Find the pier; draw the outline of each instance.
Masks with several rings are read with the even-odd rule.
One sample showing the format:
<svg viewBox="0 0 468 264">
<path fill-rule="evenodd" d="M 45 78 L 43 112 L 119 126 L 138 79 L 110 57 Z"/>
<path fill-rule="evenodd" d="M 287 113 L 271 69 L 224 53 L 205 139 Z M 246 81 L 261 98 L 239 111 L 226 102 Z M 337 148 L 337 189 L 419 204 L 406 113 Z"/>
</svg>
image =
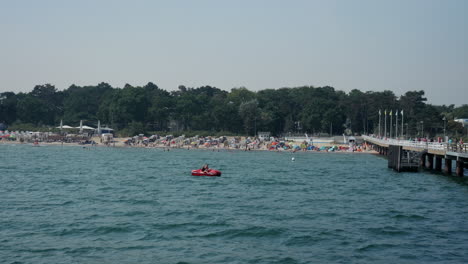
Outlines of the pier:
<svg viewBox="0 0 468 264">
<path fill-rule="evenodd" d="M 406 140 L 392 139 L 385 139 L 369 136 L 362 136 L 363 140 L 372 146 L 380 155 L 387 156 L 388 160 L 388 167 L 393 169 L 398 172 L 405 171 L 417 171 L 420 169 L 434 170 L 448 174 L 452 174 L 453 165 L 455 165 L 455 175 L 462 177 L 464 174 L 464 169 L 468 168 L 468 144 L 453 144 L 433 142 L 418 142 Z"/>
</svg>

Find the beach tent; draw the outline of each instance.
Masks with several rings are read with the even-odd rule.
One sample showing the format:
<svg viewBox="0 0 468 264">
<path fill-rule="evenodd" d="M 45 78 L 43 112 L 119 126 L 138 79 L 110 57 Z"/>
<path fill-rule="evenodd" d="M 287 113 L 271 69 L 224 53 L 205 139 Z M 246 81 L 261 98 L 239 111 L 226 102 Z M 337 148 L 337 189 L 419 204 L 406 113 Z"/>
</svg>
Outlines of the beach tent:
<svg viewBox="0 0 468 264">
<path fill-rule="evenodd" d="M 73 129 L 73 127 L 66 125 L 62 125 L 64 126 L 59 127 L 61 126 L 55 127 L 58 128 L 69 129 Z"/>
<path fill-rule="evenodd" d="M 95 128 L 84 125 L 78 127 L 74 127 L 77 129 L 84 130 L 95 130 Z M 64 127 L 65 129 L 65 126 Z"/>
<path fill-rule="evenodd" d="M 106 127 L 102 127 L 100 129 L 102 134 L 103 133 L 113 133 L 114 130 L 112 128 Z"/>
</svg>

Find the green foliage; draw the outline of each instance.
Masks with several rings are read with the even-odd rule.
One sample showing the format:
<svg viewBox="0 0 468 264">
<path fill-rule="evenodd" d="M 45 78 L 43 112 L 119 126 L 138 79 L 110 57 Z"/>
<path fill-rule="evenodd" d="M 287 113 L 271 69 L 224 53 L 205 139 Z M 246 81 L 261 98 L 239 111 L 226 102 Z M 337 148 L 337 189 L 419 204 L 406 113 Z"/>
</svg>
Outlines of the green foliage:
<svg viewBox="0 0 468 264">
<path fill-rule="evenodd" d="M 258 102 L 256 99 L 254 99 L 241 103 L 239 107 L 239 114 L 243 120 L 244 127 L 245 129 L 245 133 L 249 135 L 255 135 L 256 133 L 258 116 L 259 116 Z"/>
<path fill-rule="evenodd" d="M 48 126 L 38 126 L 34 124 L 30 123 L 24 123 L 16 122 L 9 126 L 8 130 L 11 131 L 25 131 L 44 132 L 58 132 L 59 130 L 55 128 Z"/>
<path fill-rule="evenodd" d="M 434 136 L 443 134 L 444 123 L 442 117 L 446 119 L 446 131 L 448 135 L 461 136 L 467 133 L 452 119 L 468 117 L 468 104 L 458 107 L 450 106 L 436 106 L 427 104 L 424 91 L 410 91 L 398 98 L 392 91 L 374 92 L 365 92 L 355 89 L 347 93 L 328 86 L 322 87 L 305 86 L 292 88 L 269 89 L 253 92 L 244 87 L 234 88 L 229 92 L 210 86 L 193 88 L 180 85 L 178 90 L 170 92 L 161 89 L 151 82 L 143 86 L 134 86 L 127 84 L 122 88 L 115 88 L 106 83 L 101 83 L 95 86 L 79 86 L 73 85 L 63 91 L 59 91 L 51 84 L 37 85 L 30 93 L 20 93 L 6 92 L 0 93 L 0 121 L 19 130 L 38 130 L 49 127 L 56 127 L 62 119 L 66 125 L 78 126 L 80 120 L 91 126 L 97 126 L 97 119 L 115 129 L 119 135 L 128 136 L 155 131 L 167 134 L 192 136 L 225 135 L 253 135 L 258 131 L 269 131 L 273 136 L 291 132 L 301 134 L 342 134 L 346 131 L 353 134 L 370 133 L 378 134 L 379 118 L 379 111 L 404 111 L 405 134 L 412 137 L 419 135 L 423 127 L 425 135 Z"/>
<path fill-rule="evenodd" d="M 458 119 L 459 118 L 464 118 L 464 119 L 468 118 L 468 104 L 465 104 L 461 106 L 454 109 L 453 110 L 453 117 Z"/>
<path fill-rule="evenodd" d="M 132 122 L 128 124 L 128 126 L 118 131 L 120 132 L 116 133 L 121 137 L 130 137 L 135 135 L 144 134 L 146 133 L 146 130 L 144 124 L 140 122 L 132 121 Z"/>
<path fill-rule="evenodd" d="M 12 92 L 3 92 L 5 93 L 0 93 L 0 123 L 5 123 L 10 124 L 14 122 L 16 120 L 17 116 L 17 102 L 18 100 L 16 95 Z"/>
</svg>

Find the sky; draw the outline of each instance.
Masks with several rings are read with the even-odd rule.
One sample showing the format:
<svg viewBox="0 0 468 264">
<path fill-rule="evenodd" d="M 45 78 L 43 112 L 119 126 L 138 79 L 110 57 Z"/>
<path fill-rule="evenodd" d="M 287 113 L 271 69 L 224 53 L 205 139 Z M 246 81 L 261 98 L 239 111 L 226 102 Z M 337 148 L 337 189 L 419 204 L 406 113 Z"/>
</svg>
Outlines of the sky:
<svg viewBox="0 0 468 264">
<path fill-rule="evenodd" d="M 35 85 L 49 83 L 61 90 L 67 89 L 70 85 L 95 85 L 104 81 L 115 87 L 122 87 L 127 83 L 136 86 L 152 82 L 166 90 L 176 90 L 179 85 L 194 87 L 209 85 L 228 91 L 236 87 L 244 87 L 256 91 L 269 88 L 294 87 L 305 85 L 320 86 L 327 85 L 346 92 L 356 89 L 363 91 L 376 91 L 391 90 L 398 96 L 412 90 L 424 90 L 429 103 L 438 105 L 445 104 L 468 104 L 468 0 L 370 0 L 278 1 L 274 0 L 238 1 L 198 0 L 147 1 L 93 0 L 70 1 L 34 0 L 14 1 L 0 0 L 0 91 L 29 92 Z"/>
</svg>

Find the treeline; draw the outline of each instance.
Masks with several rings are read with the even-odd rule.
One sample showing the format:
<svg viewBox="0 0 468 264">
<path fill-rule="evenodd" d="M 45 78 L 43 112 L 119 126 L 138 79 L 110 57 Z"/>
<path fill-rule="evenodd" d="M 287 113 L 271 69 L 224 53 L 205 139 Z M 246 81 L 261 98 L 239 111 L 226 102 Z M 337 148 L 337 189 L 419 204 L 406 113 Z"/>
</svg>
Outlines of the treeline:
<svg viewBox="0 0 468 264">
<path fill-rule="evenodd" d="M 87 125 L 96 126 L 98 120 L 125 135 L 158 131 L 205 131 L 213 134 L 218 133 L 252 135 L 259 131 L 267 131 L 275 135 L 281 135 L 287 133 L 307 133 L 311 134 L 330 133 L 337 135 L 348 134 L 378 133 L 379 119 L 379 109 L 382 113 L 382 133 L 384 128 L 384 111 L 404 111 L 405 134 L 414 137 L 423 134 L 433 136 L 443 134 L 444 122 L 448 133 L 454 136 L 461 136 L 464 128 L 453 119 L 468 117 L 468 104 L 460 107 L 427 104 L 424 91 L 411 91 L 399 97 L 391 91 L 378 92 L 354 90 L 348 93 L 336 90 L 332 87 L 318 87 L 306 86 L 291 88 L 267 89 L 256 92 L 243 88 L 233 88 L 230 92 L 209 86 L 194 88 L 179 86 L 178 90 L 169 92 L 150 82 L 143 86 L 132 86 L 127 84 L 122 88 L 115 88 L 105 82 L 94 86 L 79 86 L 73 85 L 63 91 L 59 91 L 51 84 L 38 85 L 29 93 L 4 92 L 0 94 L 0 121 L 12 128 L 27 125 L 37 127 L 57 127 L 62 119 L 64 124 L 77 125 L 81 119 Z M 390 116 L 387 116 L 387 126 L 390 127 Z"/>
</svg>

